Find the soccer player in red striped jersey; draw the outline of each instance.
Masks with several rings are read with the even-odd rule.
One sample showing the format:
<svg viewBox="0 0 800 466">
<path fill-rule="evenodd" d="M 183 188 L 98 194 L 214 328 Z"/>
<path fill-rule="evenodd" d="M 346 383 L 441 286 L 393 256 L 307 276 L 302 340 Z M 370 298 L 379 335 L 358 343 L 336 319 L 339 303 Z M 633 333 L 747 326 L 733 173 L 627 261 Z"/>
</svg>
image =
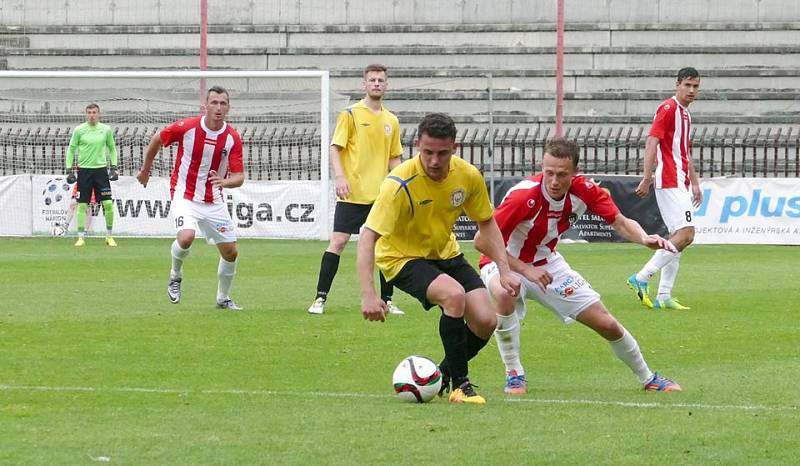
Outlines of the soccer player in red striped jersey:
<svg viewBox="0 0 800 466">
<path fill-rule="evenodd" d="M 655 249 L 676 250 L 667 240 L 657 235 L 648 235 L 637 222 L 622 215 L 607 192 L 591 181 L 578 173 L 579 148 L 575 142 L 559 137 L 546 144 L 541 173 L 522 181 L 510 189 L 494 214 L 504 240 L 510 268 L 521 279 L 520 293 L 516 297 L 505 293 L 501 285 L 497 266 L 486 256 L 480 257 L 481 276 L 493 299 L 498 322 L 495 334 L 500 354 L 506 369 L 506 384 L 504 391 L 509 394 L 521 394 L 527 392 L 527 380 L 520 358 L 520 322 L 527 312 L 526 299 L 534 299 L 551 311 L 566 325 L 577 321 L 589 327 L 608 341 L 613 353 L 631 369 L 646 391 L 681 391 L 678 384 L 650 370 L 633 336 L 608 312 L 599 295 L 579 273 L 573 270 L 556 249 L 560 237 L 587 209 L 600 216 L 627 240 Z"/>
<path fill-rule="evenodd" d="M 175 224 L 176 238 L 171 247 L 172 265 L 167 291 L 171 303 L 178 304 L 181 298 L 182 267 L 198 230 L 204 235 L 208 243 L 216 245 L 220 254 L 216 303 L 219 309 L 242 310 L 229 296 L 236 270 L 237 252 L 235 227 L 225 203 L 222 189 L 240 187 L 244 181 L 244 172 L 241 140 L 237 131 L 225 121 L 230 108 L 228 91 L 219 85 L 208 89 L 205 115 L 179 120 L 154 135 L 146 151 L 144 163 L 136 179 L 146 188 L 153 162 L 160 149 L 173 143 L 178 142 L 178 154 L 170 181 L 170 192 L 172 200 L 170 210 Z"/>
<path fill-rule="evenodd" d="M 663 220 L 670 234 L 670 241 L 677 247 L 677 252 L 658 250 L 639 272 L 628 278 L 628 287 L 635 291 L 642 304 L 649 308 L 682 310 L 689 309 L 672 296 L 672 291 L 678 271 L 682 251 L 691 244 L 694 238 L 693 212 L 702 202 L 702 193 L 691 155 L 691 118 L 688 108 L 699 92 L 700 78 L 697 69 L 689 67 L 680 69 L 677 76 L 676 94 L 659 105 L 646 142 L 643 177 L 636 190 L 637 196 L 644 197 L 649 194 L 650 186 L 654 185 L 657 203 Z M 659 287 L 655 302 L 649 297 L 649 279 L 661 270 Z"/>
</svg>

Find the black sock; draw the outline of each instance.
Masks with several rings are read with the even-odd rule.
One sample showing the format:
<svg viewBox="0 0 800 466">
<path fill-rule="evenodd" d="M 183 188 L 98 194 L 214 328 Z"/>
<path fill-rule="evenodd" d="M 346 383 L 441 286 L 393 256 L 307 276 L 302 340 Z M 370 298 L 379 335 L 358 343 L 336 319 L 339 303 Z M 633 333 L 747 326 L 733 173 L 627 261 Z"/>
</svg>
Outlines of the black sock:
<svg viewBox="0 0 800 466">
<path fill-rule="evenodd" d="M 327 251 L 325 251 L 322 257 L 321 262 L 317 288 L 317 297 L 320 298 L 326 299 L 331 287 L 334 278 L 337 272 L 340 259 L 340 256 L 334 253 Z"/>
<path fill-rule="evenodd" d="M 440 318 L 439 327 L 440 338 L 444 347 L 446 366 L 452 381 L 452 386 L 457 387 L 467 378 L 468 372 L 468 368 L 466 354 L 466 339 L 464 322 L 462 318 L 456 318 L 447 316 L 443 313 Z"/>
<path fill-rule="evenodd" d="M 484 346 L 488 343 L 489 339 L 484 340 L 479 337 L 472 332 L 469 327 L 465 325 L 466 337 L 466 357 L 468 361 L 475 357 Z"/>
<path fill-rule="evenodd" d="M 388 283 L 385 278 L 382 272 L 379 271 L 380 290 L 381 294 L 381 298 L 384 302 L 388 302 L 392 299 L 393 291 L 393 286 Z"/>
</svg>

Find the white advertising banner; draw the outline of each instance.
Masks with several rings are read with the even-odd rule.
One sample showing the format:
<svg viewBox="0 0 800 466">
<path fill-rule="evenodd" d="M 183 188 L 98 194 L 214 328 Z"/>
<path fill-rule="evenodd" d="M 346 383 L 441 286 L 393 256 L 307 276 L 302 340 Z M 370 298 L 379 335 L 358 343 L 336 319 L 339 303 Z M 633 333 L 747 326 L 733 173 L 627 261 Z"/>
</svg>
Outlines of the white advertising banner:
<svg viewBox="0 0 800 466">
<path fill-rule="evenodd" d="M 769 244 L 800 245 L 800 180 L 796 179 L 734 178 L 702 180 L 701 185 L 703 192 L 703 203 L 695 213 L 695 244 Z"/>
<path fill-rule="evenodd" d="M 316 181 L 246 181 L 243 187 L 225 190 L 228 209 L 237 228 L 237 236 L 242 238 L 253 237 L 307 239 L 319 239 L 323 223 L 319 218 L 320 183 Z M 145 190 L 134 177 L 123 176 L 117 181 L 112 183 L 113 203 L 115 211 L 114 232 L 119 235 L 154 236 L 173 236 L 175 232 L 170 214 L 169 178 L 151 178 Z M 70 232 L 74 232 L 76 227 L 71 207 L 71 186 L 66 184 L 62 176 L 31 176 L 32 194 L 33 234 L 52 234 L 53 229 L 68 223 Z M 105 232 L 105 224 L 102 208 L 95 205 L 87 215 L 88 230 L 95 232 Z M 29 220 L 26 234 L 30 234 L 30 224 Z"/>
<path fill-rule="evenodd" d="M 31 181 L 29 175 L 0 176 L 0 234 L 8 236 L 29 236 L 31 233 L 32 215 L 32 211 L 29 207 L 31 203 Z"/>
</svg>

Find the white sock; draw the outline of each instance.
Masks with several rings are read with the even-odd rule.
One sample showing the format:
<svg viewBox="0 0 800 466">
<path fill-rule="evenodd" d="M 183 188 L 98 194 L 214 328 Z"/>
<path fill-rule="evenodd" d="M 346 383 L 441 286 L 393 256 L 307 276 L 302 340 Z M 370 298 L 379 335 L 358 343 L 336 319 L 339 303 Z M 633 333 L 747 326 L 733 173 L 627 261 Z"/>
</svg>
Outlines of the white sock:
<svg viewBox="0 0 800 466">
<path fill-rule="evenodd" d="M 495 332 L 495 336 L 500 354 L 505 367 L 506 371 L 516 370 L 518 375 L 524 375 L 524 370 L 520 361 L 520 326 L 517 314 L 515 312 L 508 316 L 497 315 L 498 324 Z"/>
<path fill-rule="evenodd" d="M 674 259 L 675 253 L 670 252 L 663 249 L 660 249 L 655 252 L 651 258 L 640 271 L 636 275 L 636 280 L 644 282 L 649 282 L 653 275 L 663 268 L 667 264 Z"/>
<path fill-rule="evenodd" d="M 665 265 L 662 269 L 660 279 L 657 299 L 662 300 L 667 299 L 671 297 L 671 292 L 675 282 L 679 268 L 679 263 L 681 254 L 680 252 L 675 255 L 673 260 Z"/>
<path fill-rule="evenodd" d="M 183 262 L 190 252 L 190 248 L 185 249 L 181 248 L 176 239 L 171 246 L 171 256 L 172 258 L 170 276 L 171 279 L 177 279 L 182 277 L 182 270 Z"/>
<path fill-rule="evenodd" d="M 217 302 L 220 302 L 224 300 L 229 299 L 232 286 L 233 279 L 236 273 L 236 269 L 237 261 L 229 262 L 220 257 L 218 269 L 218 281 Z"/>
<path fill-rule="evenodd" d="M 638 378 L 641 384 L 645 384 L 653 375 L 645 361 L 641 353 L 637 342 L 629 333 L 625 328 L 623 337 L 618 340 L 609 342 L 612 352 L 621 360 L 630 367 L 630 368 Z"/>
</svg>

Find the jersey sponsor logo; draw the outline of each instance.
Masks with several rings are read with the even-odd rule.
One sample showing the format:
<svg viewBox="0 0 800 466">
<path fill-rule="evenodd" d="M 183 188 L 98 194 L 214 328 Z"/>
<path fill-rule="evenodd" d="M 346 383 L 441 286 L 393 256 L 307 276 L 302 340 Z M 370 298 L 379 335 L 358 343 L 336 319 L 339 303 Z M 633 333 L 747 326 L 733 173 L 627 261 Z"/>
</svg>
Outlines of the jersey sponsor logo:
<svg viewBox="0 0 800 466">
<path fill-rule="evenodd" d="M 464 203 L 465 197 L 465 190 L 462 188 L 458 188 L 451 193 L 451 205 L 454 207 L 460 207 Z"/>
</svg>

